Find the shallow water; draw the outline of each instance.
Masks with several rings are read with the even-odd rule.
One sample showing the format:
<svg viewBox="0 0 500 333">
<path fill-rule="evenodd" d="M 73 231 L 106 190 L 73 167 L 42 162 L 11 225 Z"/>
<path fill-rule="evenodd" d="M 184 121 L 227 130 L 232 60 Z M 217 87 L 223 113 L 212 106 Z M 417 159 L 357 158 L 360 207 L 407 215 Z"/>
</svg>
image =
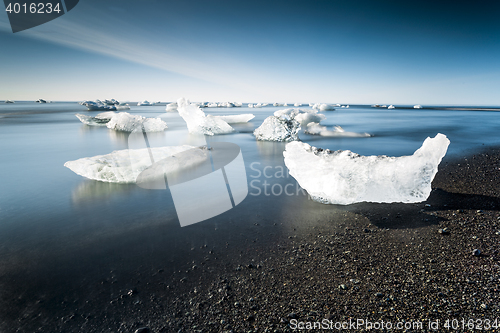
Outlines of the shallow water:
<svg viewBox="0 0 500 333">
<path fill-rule="evenodd" d="M 93 127 L 82 124 L 73 114 L 80 113 L 95 115 L 76 103 L 35 104 L 31 102 L 18 102 L 14 104 L 0 104 L 0 141 L 2 180 L 2 190 L 0 194 L 0 265 L 15 262 L 19 265 L 25 265 L 18 258 L 42 258 L 46 261 L 60 253 L 73 249 L 84 249 L 90 244 L 120 239 L 121 235 L 129 235 L 137 230 L 154 230 L 158 226 L 165 226 L 168 231 L 164 241 L 169 244 L 169 250 L 181 252 L 193 244 L 226 241 L 260 219 L 270 222 L 270 217 L 281 220 L 287 215 L 306 216 L 314 212 L 327 212 L 337 208 L 311 202 L 284 167 L 282 154 L 285 143 L 257 142 L 251 133 L 267 116 L 284 107 L 243 108 L 204 108 L 205 113 L 217 115 L 241 113 L 253 113 L 257 116 L 248 124 L 235 124 L 236 133 L 207 138 L 208 142 L 225 141 L 237 144 L 241 149 L 246 168 L 249 194 L 243 202 L 230 211 L 192 226 L 181 229 L 169 190 L 146 190 L 134 185 L 110 184 L 85 179 L 63 166 L 66 161 L 110 153 L 115 150 L 127 149 L 128 134 L 110 130 L 105 127 Z M 382 154 L 395 156 L 411 154 L 420 147 L 424 139 L 439 132 L 447 135 L 451 142 L 447 158 L 471 149 L 500 143 L 500 137 L 497 133 L 500 122 L 498 112 L 396 109 L 391 110 L 352 105 L 349 109 L 340 108 L 333 112 L 323 112 L 328 118 L 322 123 L 327 126 L 340 125 L 347 131 L 371 133 L 374 137 L 362 138 L 329 138 L 300 134 L 301 139 L 316 147 L 349 150 L 365 155 Z M 166 133 L 180 142 L 186 141 L 185 124 L 177 113 L 165 113 L 165 105 L 146 107 L 132 106 L 130 113 L 150 117 L 161 117 L 169 126 Z M 214 230 L 214 226 L 221 232 L 216 235 L 207 233 L 207 229 Z"/>
</svg>

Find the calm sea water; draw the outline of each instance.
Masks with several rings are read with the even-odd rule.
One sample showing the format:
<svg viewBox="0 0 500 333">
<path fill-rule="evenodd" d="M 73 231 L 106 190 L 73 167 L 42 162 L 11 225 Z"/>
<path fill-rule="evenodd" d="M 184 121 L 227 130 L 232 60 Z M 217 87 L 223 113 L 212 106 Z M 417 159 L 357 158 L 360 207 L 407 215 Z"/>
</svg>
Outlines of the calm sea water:
<svg viewBox="0 0 500 333">
<path fill-rule="evenodd" d="M 206 113 L 217 115 L 241 113 L 253 113 L 257 116 L 248 124 L 235 125 L 237 133 L 207 138 L 208 141 L 226 141 L 238 144 L 241 148 L 247 171 L 249 194 L 243 203 L 226 213 L 189 227 L 180 228 L 169 191 L 144 190 L 134 185 L 109 184 L 85 179 L 63 166 L 66 161 L 103 154 L 127 148 L 127 134 L 110 130 L 105 127 L 91 127 L 83 124 L 75 117 L 74 113 L 96 114 L 75 103 L 62 103 L 41 104 L 17 102 L 16 104 L 0 104 L 1 191 L 0 196 L 0 264 L 5 265 L 14 262 L 23 265 L 19 258 L 44 258 L 48 260 L 56 254 L 73 249 L 83 249 L 92 244 L 120 239 L 121 235 L 126 235 L 160 225 L 166 227 L 165 241 L 173 252 L 191 244 L 211 242 L 205 229 L 231 230 L 227 235 L 218 235 L 219 239 L 229 236 L 236 220 L 240 231 L 255 222 L 247 216 L 273 216 L 280 219 L 288 210 L 306 214 L 314 210 L 327 210 L 331 208 L 308 200 L 298 189 L 292 197 L 279 192 L 289 183 L 294 190 L 297 182 L 283 172 L 283 143 L 257 142 L 251 133 L 266 117 L 282 107 L 246 108 L 205 108 Z M 411 154 L 420 147 L 426 137 L 444 133 L 451 141 L 447 157 L 472 149 L 500 144 L 498 132 L 500 117 L 499 112 L 421 110 L 405 109 L 388 110 L 361 106 L 324 113 L 328 118 L 322 123 L 327 126 L 340 125 L 347 131 L 371 133 L 373 138 L 325 138 L 301 134 L 301 139 L 317 147 L 343 150 L 348 149 L 363 155 L 382 154 L 395 156 Z M 170 132 L 178 131 L 181 136 L 186 125 L 177 113 L 166 113 L 164 105 L 146 107 L 132 106 L 130 113 L 150 117 L 160 117 L 167 122 Z"/>
</svg>

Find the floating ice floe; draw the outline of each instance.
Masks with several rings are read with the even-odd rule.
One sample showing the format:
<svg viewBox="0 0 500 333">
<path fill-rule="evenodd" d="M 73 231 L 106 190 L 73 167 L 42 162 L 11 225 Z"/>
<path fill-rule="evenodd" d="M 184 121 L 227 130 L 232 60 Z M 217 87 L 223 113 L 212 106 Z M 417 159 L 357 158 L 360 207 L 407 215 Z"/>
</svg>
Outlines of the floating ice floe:
<svg viewBox="0 0 500 333">
<path fill-rule="evenodd" d="M 206 116 L 199 106 L 191 104 L 188 100 L 182 98 L 177 101 L 179 114 L 183 118 L 187 125 L 189 133 L 194 133 L 208 135 L 225 134 L 233 132 L 234 130 L 226 121 L 212 116 Z"/>
<path fill-rule="evenodd" d="M 88 115 L 80 114 L 75 114 L 76 117 L 83 123 L 90 126 L 106 126 L 106 125 L 116 113 L 112 111 L 102 113 L 98 114 L 94 117 Z"/>
<path fill-rule="evenodd" d="M 318 123 L 326 119 L 326 116 L 322 114 L 318 114 L 318 110 L 300 109 L 285 109 L 274 112 L 274 116 L 292 118 L 299 122 L 302 127 L 306 127 L 309 123 L 316 122 Z"/>
<path fill-rule="evenodd" d="M 299 185 L 309 193 L 313 200 L 327 204 L 340 204 L 345 205 L 360 202 L 369 202 L 388 203 L 395 202 L 412 203 L 425 201 L 431 193 L 431 183 L 438 169 L 439 164 L 446 153 L 450 142 L 444 134 L 438 134 L 433 138 L 427 138 L 421 147 L 411 156 L 394 157 L 380 156 L 362 156 L 350 151 L 333 151 L 316 148 L 301 142 L 294 142 L 287 144 L 284 154 L 284 161 L 292 176 L 298 181 Z"/>
<path fill-rule="evenodd" d="M 294 117 L 285 113 L 281 115 L 274 115 L 266 118 L 262 124 L 253 133 L 257 140 L 266 141 L 293 141 L 298 140 L 298 133 L 300 130 L 300 124 Z"/>
<path fill-rule="evenodd" d="M 417 109 L 421 109 L 424 108 L 420 105 L 414 105 L 413 109 L 414 108 Z"/>
<path fill-rule="evenodd" d="M 390 105 L 389 104 L 388 109 L 395 109 L 395 106 L 394 105 Z"/>
<path fill-rule="evenodd" d="M 256 116 L 252 114 L 240 114 L 238 115 L 233 115 L 213 116 L 209 115 L 206 117 L 210 117 L 219 119 L 224 121 L 229 124 L 238 123 L 244 123 L 248 122 L 253 119 Z"/>
<path fill-rule="evenodd" d="M 146 100 L 141 102 L 140 102 L 136 105 L 139 106 L 154 106 L 155 104 L 154 102 L 150 102 Z"/>
<path fill-rule="evenodd" d="M 172 102 L 174 103 L 170 103 L 166 105 L 166 111 L 169 112 L 177 112 L 178 110 L 177 111 L 178 106 L 176 102 Z"/>
<path fill-rule="evenodd" d="M 64 166 L 81 176 L 94 180 L 113 183 L 136 183 L 138 176 L 152 165 L 151 156 L 156 160 L 155 167 L 161 167 L 165 173 L 171 173 L 191 167 L 203 162 L 208 158 L 208 149 L 201 147 L 185 146 L 171 146 L 152 148 L 134 149 L 130 149 L 115 151 L 110 154 L 78 159 L 78 160 L 65 162 Z M 174 155 L 183 152 L 183 159 L 176 159 Z"/>
<path fill-rule="evenodd" d="M 81 105 L 86 106 L 89 111 L 112 111 L 129 110 L 130 108 L 129 104 L 124 104 L 120 103 L 114 99 L 110 99 L 112 100 L 108 100 L 100 101 L 102 100 L 90 101 L 85 101 L 80 103 Z"/>
<path fill-rule="evenodd" d="M 123 111 L 112 116 L 108 123 L 105 125 L 110 129 L 119 131 L 132 132 L 158 132 L 163 131 L 167 128 L 167 124 L 159 118 L 148 118 L 137 115 L 132 115 Z"/>
<path fill-rule="evenodd" d="M 346 132 L 342 127 L 338 126 L 333 126 L 333 130 L 329 130 L 326 126 L 323 126 L 315 122 L 310 122 L 305 129 L 305 133 L 313 135 L 318 135 L 328 137 L 370 137 L 371 135 L 367 133 Z"/>
<path fill-rule="evenodd" d="M 331 104 L 322 104 L 319 106 L 319 110 L 322 111 L 333 111 L 335 110 L 335 106 Z"/>
</svg>

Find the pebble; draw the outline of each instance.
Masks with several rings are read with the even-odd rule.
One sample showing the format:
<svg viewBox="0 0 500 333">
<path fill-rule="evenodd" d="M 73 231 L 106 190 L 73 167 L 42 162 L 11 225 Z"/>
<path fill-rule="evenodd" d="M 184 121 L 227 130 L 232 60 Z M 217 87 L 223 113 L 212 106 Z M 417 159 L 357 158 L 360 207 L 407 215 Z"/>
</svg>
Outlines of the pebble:
<svg viewBox="0 0 500 333">
<path fill-rule="evenodd" d="M 446 235 L 450 234 L 450 230 L 449 229 L 445 227 L 446 228 L 438 229 L 438 233 L 441 234 Z"/>
<path fill-rule="evenodd" d="M 147 327 L 144 327 L 140 328 L 134 331 L 136 332 L 133 333 L 149 333 L 152 331 Z"/>
</svg>

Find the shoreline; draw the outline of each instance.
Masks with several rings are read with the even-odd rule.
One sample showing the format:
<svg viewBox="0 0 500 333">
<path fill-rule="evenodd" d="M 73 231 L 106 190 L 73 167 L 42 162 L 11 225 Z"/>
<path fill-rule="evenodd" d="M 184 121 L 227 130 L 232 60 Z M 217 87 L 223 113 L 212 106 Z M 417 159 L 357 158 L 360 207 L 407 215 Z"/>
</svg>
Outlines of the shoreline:
<svg viewBox="0 0 500 333">
<path fill-rule="evenodd" d="M 246 216 L 228 215 L 229 227 L 210 222 L 189 229 L 201 236 L 187 244 L 189 253 L 168 253 L 167 243 L 161 248 L 163 227 L 139 232 L 98 247 L 92 251 L 62 254 L 46 266 L 25 267 L 0 279 L 3 291 L 0 315 L 2 331 L 101 332 L 133 332 L 145 326 L 152 332 L 291 332 L 290 323 L 328 320 L 338 322 L 365 318 L 373 322 L 430 321 L 452 319 L 495 319 L 500 315 L 498 249 L 500 222 L 500 148 L 485 148 L 464 157 L 455 156 L 442 162 L 433 183 L 433 190 L 428 200 L 418 204 L 383 204 L 361 203 L 343 207 L 306 202 L 304 211 L 316 206 L 314 213 L 298 214 L 300 210 L 275 212 L 265 217 L 250 211 Z M 223 242 L 209 241 L 215 227 L 222 235 Z M 236 225 L 240 219 L 246 219 L 244 227 Z M 479 255 L 472 255 L 475 249 L 481 250 Z M 432 331 L 424 325 L 422 331 Z"/>
</svg>

